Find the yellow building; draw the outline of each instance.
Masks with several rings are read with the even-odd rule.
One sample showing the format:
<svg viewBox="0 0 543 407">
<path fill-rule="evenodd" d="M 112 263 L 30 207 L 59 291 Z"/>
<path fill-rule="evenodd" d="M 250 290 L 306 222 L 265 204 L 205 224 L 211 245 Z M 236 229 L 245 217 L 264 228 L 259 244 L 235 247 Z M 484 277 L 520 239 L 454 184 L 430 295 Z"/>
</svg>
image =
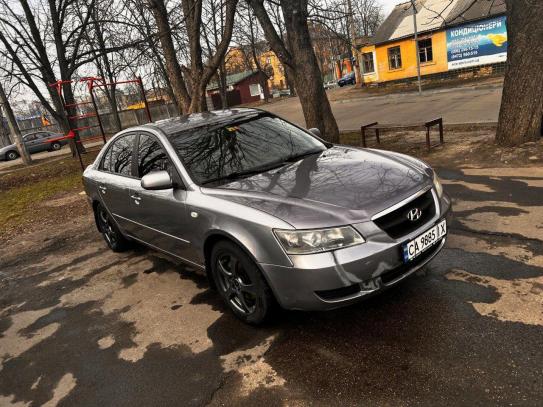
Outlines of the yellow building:
<svg viewBox="0 0 543 407">
<path fill-rule="evenodd" d="M 416 17 L 421 75 L 426 76 L 448 73 L 466 68 L 477 69 L 484 65 L 487 73 L 489 68 L 502 68 L 507 56 L 507 34 L 505 20 L 505 0 L 497 0 L 493 2 L 478 0 L 474 3 L 463 0 L 415 0 L 417 11 Z M 413 10 L 410 2 L 397 5 L 378 30 L 371 44 L 361 47 L 359 57 L 364 83 L 376 83 L 409 79 L 417 77 L 417 50 L 414 37 Z"/>
<path fill-rule="evenodd" d="M 258 50 L 258 55 L 257 55 L 261 69 L 265 72 L 268 77 L 268 83 L 269 89 L 285 89 L 287 85 L 284 68 L 279 59 L 272 50 Z M 249 70 L 256 70 L 256 65 L 252 56 L 252 53 L 248 46 L 246 47 L 234 47 L 229 50 L 225 58 L 226 69 L 228 74 L 232 74 L 242 72 Z M 264 48 L 262 47 L 257 45 L 257 48 Z"/>
</svg>

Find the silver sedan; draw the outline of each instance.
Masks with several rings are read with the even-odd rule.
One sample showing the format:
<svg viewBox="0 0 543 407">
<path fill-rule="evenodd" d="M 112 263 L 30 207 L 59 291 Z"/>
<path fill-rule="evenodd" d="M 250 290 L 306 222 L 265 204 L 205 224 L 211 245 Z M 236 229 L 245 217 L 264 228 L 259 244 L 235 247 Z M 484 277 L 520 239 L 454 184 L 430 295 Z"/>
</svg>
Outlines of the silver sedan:
<svg viewBox="0 0 543 407">
<path fill-rule="evenodd" d="M 94 211 L 97 226 L 111 250 L 122 251 L 135 241 L 173 256 L 207 273 L 210 281 L 236 315 L 248 323 L 261 323 L 277 305 L 286 309 L 325 310 L 346 305 L 394 285 L 430 261 L 445 244 L 451 203 L 434 171 L 423 162 L 402 154 L 330 144 L 320 139 L 317 129 L 307 131 L 266 112 L 252 109 L 236 109 L 184 116 L 122 131 L 110 140 L 84 174 L 86 193 Z"/>
<path fill-rule="evenodd" d="M 60 134 L 46 131 L 36 132 L 27 134 L 22 137 L 27 151 L 31 154 L 46 151 L 59 151 L 64 145 L 68 144 L 68 139 Z M 19 157 L 19 153 L 15 144 L 11 144 L 0 148 L 0 160 L 4 160 L 8 161 L 17 159 Z"/>
</svg>

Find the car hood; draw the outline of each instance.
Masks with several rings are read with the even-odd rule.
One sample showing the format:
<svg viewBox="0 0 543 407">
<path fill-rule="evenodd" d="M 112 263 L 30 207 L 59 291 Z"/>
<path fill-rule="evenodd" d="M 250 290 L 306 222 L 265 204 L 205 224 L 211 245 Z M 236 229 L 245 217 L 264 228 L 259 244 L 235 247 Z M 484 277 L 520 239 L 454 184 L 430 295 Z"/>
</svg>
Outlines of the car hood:
<svg viewBox="0 0 543 407">
<path fill-rule="evenodd" d="M 289 223 L 296 228 L 311 228 L 333 226 L 367 221 L 375 214 L 403 200 L 432 182 L 431 171 L 421 162 L 406 156 L 377 150 L 364 150 L 347 147 L 336 146 L 283 167 L 224 184 L 214 188 L 203 188 L 203 192 L 266 212 Z"/>
</svg>

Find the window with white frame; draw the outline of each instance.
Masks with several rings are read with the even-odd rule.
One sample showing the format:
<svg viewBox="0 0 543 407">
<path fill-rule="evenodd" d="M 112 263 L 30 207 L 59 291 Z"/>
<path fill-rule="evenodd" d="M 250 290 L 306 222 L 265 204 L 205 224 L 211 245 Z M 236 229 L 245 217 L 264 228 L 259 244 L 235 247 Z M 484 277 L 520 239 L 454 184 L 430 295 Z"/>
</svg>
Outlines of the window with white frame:
<svg viewBox="0 0 543 407">
<path fill-rule="evenodd" d="M 252 97 L 257 96 L 259 96 L 261 92 L 260 91 L 260 85 L 258 84 L 252 84 L 249 86 L 250 94 Z"/>
<path fill-rule="evenodd" d="M 365 74 L 369 73 L 373 73 L 375 72 L 374 63 L 373 52 L 367 52 L 369 53 L 364 53 L 362 54 L 363 68 L 363 73 Z"/>
<path fill-rule="evenodd" d="M 423 39 L 418 41 L 419 53 L 420 62 L 422 63 L 431 62 L 433 61 L 433 57 L 432 40 L 431 38 L 426 38 L 428 39 Z"/>
<path fill-rule="evenodd" d="M 388 49 L 389 69 L 392 70 L 396 69 L 400 69 L 402 66 L 401 53 L 400 46 L 398 46 L 389 48 Z"/>
</svg>

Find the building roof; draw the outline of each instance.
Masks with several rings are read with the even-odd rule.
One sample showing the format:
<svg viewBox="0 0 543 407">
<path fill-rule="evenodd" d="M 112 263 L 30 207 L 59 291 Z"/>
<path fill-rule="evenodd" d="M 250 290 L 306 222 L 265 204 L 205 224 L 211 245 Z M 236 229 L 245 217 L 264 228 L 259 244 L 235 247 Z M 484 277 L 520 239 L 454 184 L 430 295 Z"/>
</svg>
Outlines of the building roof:
<svg viewBox="0 0 543 407">
<path fill-rule="evenodd" d="M 415 0 L 415 5 L 417 12 L 417 31 L 420 33 L 439 30 L 449 26 L 459 25 L 471 21 L 478 20 L 497 15 L 505 14 L 506 10 L 505 0 L 496 0 L 492 1 L 484 0 Z M 411 0 L 397 5 L 381 25 L 377 31 L 374 38 L 373 43 L 378 44 L 409 37 L 414 35 L 413 22 L 413 12 Z"/>
<path fill-rule="evenodd" d="M 227 75 L 226 80 L 226 86 L 236 85 L 236 84 L 249 77 L 253 75 L 258 74 L 258 71 L 251 71 L 250 70 L 239 73 Z M 207 87 L 206 89 L 209 90 L 214 90 L 219 88 L 219 84 L 216 82 L 210 82 Z"/>
</svg>

